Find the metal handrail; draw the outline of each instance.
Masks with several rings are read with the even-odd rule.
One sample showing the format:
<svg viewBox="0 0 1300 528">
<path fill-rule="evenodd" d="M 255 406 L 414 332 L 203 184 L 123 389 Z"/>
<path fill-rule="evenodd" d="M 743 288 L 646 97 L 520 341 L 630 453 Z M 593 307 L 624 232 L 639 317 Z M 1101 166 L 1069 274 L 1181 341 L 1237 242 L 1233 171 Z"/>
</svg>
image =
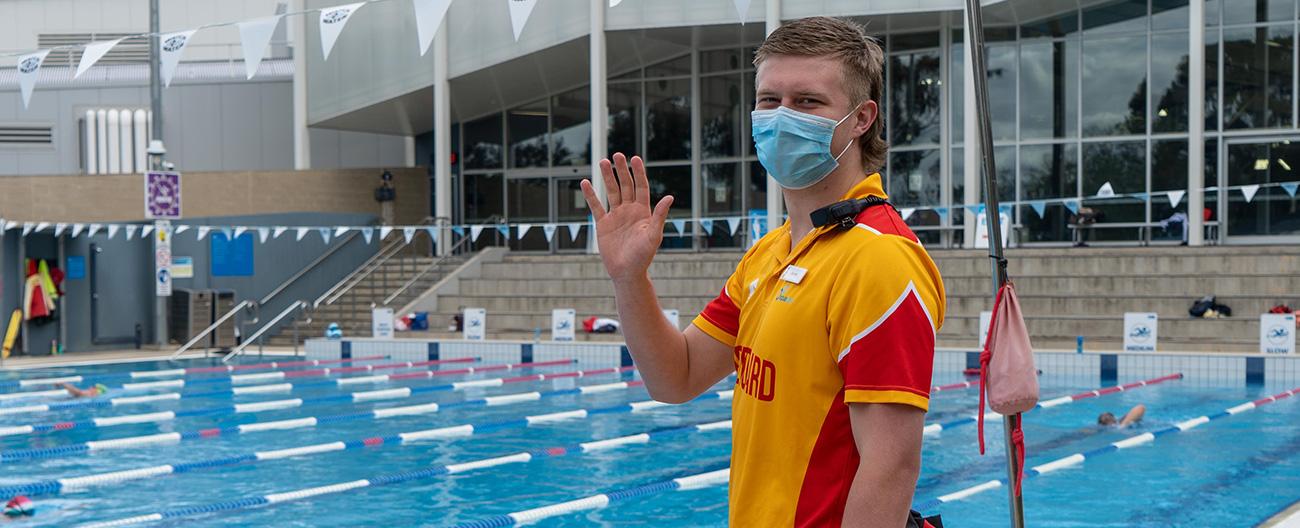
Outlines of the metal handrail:
<svg viewBox="0 0 1300 528">
<path fill-rule="evenodd" d="M 201 340 L 206 337 L 218 327 L 241 310 L 248 307 L 253 303 L 249 299 L 239 303 L 230 311 L 218 319 L 211 325 L 190 340 L 168 357 L 169 362 L 175 359 Z"/>
<path fill-rule="evenodd" d="M 330 305 L 352 289 L 385 263 L 407 245 L 404 241 L 399 244 L 399 239 L 395 239 L 369 259 L 325 292 L 312 303 L 313 308 L 318 307 L 322 304 Z M 428 225 L 433 220 L 427 217 L 422 220 L 420 225 Z"/>
<path fill-rule="evenodd" d="M 308 306 L 306 301 L 299 300 L 294 302 L 287 308 L 245 340 L 238 345 L 229 353 L 221 359 L 222 363 L 228 362 L 232 358 L 241 355 L 248 345 L 259 339 L 276 324 L 295 311 Z"/>
<path fill-rule="evenodd" d="M 299 279 L 316 268 L 332 255 L 340 250 L 358 236 L 360 232 L 354 231 L 346 236 L 341 242 L 331 246 L 322 254 L 305 267 L 286 280 L 260 300 L 259 303 L 265 305 L 275 297 L 286 289 Z"/>
<path fill-rule="evenodd" d="M 462 237 L 460 241 L 453 245 L 444 256 L 438 258 L 419 272 L 390 295 L 383 300 L 383 306 L 387 306 L 432 270 L 436 268 L 453 257 L 458 249 L 471 239 L 468 237 Z"/>
</svg>

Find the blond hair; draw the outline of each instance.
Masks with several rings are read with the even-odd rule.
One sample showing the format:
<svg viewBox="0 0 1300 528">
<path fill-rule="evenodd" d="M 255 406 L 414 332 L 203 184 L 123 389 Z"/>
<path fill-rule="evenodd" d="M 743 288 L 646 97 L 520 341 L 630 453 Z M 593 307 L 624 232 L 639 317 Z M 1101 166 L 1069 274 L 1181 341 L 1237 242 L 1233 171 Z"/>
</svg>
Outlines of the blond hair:
<svg viewBox="0 0 1300 528">
<path fill-rule="evenodd" d="M 877 117 L 858 142 L 864 168 L 871 173 L 883 168 L 888 147 L 883 135 L 884 120 L 881 99 L 883 92 L 883 51 L 877 41 L 866 34 L 863 26 L 854 22 L 830 17 L 808 17 L 784 24 L 771 34 L 757 50 L 753 61 L 756 67 L 770 56 L 777 55 L 832 57 L 840 60 L 845 89 L 854 108 L 867 101 L 875 101 L 878 109 Z"/>
</svg>

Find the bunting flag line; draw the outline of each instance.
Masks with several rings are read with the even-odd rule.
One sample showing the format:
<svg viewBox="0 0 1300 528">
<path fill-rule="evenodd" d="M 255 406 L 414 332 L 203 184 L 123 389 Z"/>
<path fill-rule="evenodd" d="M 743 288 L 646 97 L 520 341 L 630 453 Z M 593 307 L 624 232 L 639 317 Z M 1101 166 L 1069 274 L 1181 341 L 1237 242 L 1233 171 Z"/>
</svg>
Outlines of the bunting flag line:
<svg viewBox="0 0 1300 528">
<path fill-rule="evenodd" d="M 1251 203 L 1256 195 L 1260 188 L 1260 185 L 1256 184 L 1249 185 L 1243 186 L 1240 189 L 1247 203 Z"/>
<path fill-rule="evenodd" d="M 255 76 L 276 29 L 283 15 L 275 15 L 246 21 L 237 25 L 240 35 L 247 80 L 251 80 Z"/>
<path fill-rule="evenodd" d="M 157 37 L 159 42 L 161 75 L 165 87 L 169 87 L 174 74 L 181 57 L 192 36 L 198 30 L 187 30 L 173 33 L 164 34 Z"/>
<path fill-rule="evenodd" d="M 119 38 L 114 40 L 108 41 L 91 42 L 85 46 L 76 71 L 74 75 L 74 79 L 78 78 L 88 70 L 113 48 L 124 39 Z"/>
<path fill-rule="evenodd" d="M 1166 194 L 1172 208 L 1177 208 L 1185 195 L 1186 191 L 1182 190 L 1178 190 L 1174 191 L 1168 191 Z"/>
<path fill-rule="evenodd" d="M 338 37 L 353 14 L 367 2 L 359 2 L 321 9 L 319 18 L 320 34 L 323 57 L 326 62 Z"/>
<path fill-rule="evenodd" d="M 542 227 L 545 237 L 548 243 L 552 241 L 557 230 L 558 230 L 558 226 L 555 224 L 544 224 Z"/>
<path fill-rule="evenodd" d="M 17 69 L 19 77 L 20 87 L 24 108 L 28 108 L 32 93 L 40 67 L 50 50 L 46 49 L 19 57 L 17 63 Z"/>
</svg>

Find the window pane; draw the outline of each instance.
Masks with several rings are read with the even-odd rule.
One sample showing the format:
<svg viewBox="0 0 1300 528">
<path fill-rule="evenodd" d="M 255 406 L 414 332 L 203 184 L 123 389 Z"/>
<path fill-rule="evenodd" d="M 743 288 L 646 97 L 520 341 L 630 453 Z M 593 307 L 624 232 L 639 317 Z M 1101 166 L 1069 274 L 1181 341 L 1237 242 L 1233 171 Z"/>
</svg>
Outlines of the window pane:
<svg viewBox="0 0 1300 528">
<path fill-rule="evenodd" d="M 508 221 L 512 223 L 526 222 L 547 222 L 549 218 L 549 178 L 510 179 L 507 184 L 509 213 Z M 549 250 L 549 245 L 540 226 L 524 234 L 523 239 L 519 238 L 517 228 L 512 228 L 510 248 L 520 250 Z"/>
<path fill-rule="evenodd" d="M 646 78 L 687 75 L 691 75 L 691 58 L 689 54 L 683 56 L 646 67 Z"/>
<path fill-rule="evenodd" d="M 892 152 L 890 156 L 891 160 L 887 190 L 891 202 L 897 207 L 930 206 L 941 206 L 941 185 L 940 158 L 938 150 L 915 151 Z"/>
<path fill-rule="evenodd" d="M 647 167 L 647 178 L 650 184 L 651 196 L 651 203 L 657 203 L 665 195 L 674 195 L 674 203 L 669 212 L 669 218 L 689 218 L 691 214 L 691 166 L 662 166 L 660 167 Z M 692 248 L 691 234 L 692 224 L 688 224 L 687 235 L 678 234 L 672 225 L 665 225 L 665 235 L 660 247 L 664 249 L 677 248 Z M 694 226 L 698 233 L 699 226 Z"/>
<path fill-rule="evenodd" d="M 1187 191 L 1188 143 L 1184 140 L 1152 141 L 1151 188 L 1151 221 L 1167 221 L 1177 212 L 1187 213 L 1187 198 L 1185 194 L 1181 198 L 1177 207 L 1171 205 L 1167 191 Z M 1171 226 L 1153 231 L 1153 238 L 1167 240 L 1182 240 L 1182 223 L 1176 223 Z"/>
<path fill-rule="evenodd" d="M 1291 19 L 1294 15 L 1294 0 L 1223 0 L 1223 25 L 1244 24 Z"/>
<path fill-rule="evenodd" d="M 706 73 L 728 71 L 734 71 L 742 68 L 741 50 L 737 49 L 727 49 L 723 50 L 713 50 L 701 52 L 701 72 Z"/>
<path fill-rule="evenodd" d="M 938 32 L 934 31 L 923 32 L 896 34 L 889 36 L 889 52 L 896 52 L 932 48 L 936 48 L 940 46 L 940 36 Z"/>
<path fill-rule="evenodd" d="M 987 68 L 989 104 L 992 121 L 992 132 L 994 140 L 1005 139 L 1016 139 L 1016 72 L 1017 68 L 1016 49 L 1015 45 L 988 46 Z"/>
<path fill-rule="evenodd" d="M 1083 131 L 1085 136 L 1096 136 L 1145 133 L 1146 83 L 1146 37 L 1125 37 L 1084 41 L 1083 108 L 1087 109 L 1083 117 Z"/>
<path fill-rule="evenodd" d="M 1152 28 L 1156 30 L 1167 29 L 1185 29 L 1189 27 L 1189 13 L 1188 0 L 1152 0 Z M 1208 2 L 1205 9 L 1207 21 L 1211 18 L 1210 7 Z"/>
<path fill-rule="evenodd" d="M 703 157 L 732 157 L 740 155 L 740 116 L 742 108 L 742 100 L 739 74 L 701 78 L 701 114 L 702 128 L 701 133 L 702 151 Z"/>
<path fill-rule="evenodd" d="M 1187 131 L 1188 96 L 1188 34 L 1184 33 L 1154 34 L 1151 41 L 1151 96 L 1153 127 L 1153 132 L 1164 132 Z"/>
<path fill-rule="evenodd" d="M 706 218 L 731 217 L 745 216 L 742 207 L 742 197 L 739 164 L 726 163 L 724 164 L 707 164 L 702 167 L 703 179 L 702 216 Z M 728 222 L 721 222 L 722 225 L 715 225 L 713 231 L 703 238 L 707 247 L 739 247 L 743 245 L 748 227 L 742 221 L 733 237 Z"/>
<path fill-rule="evenodd" d="M 1106 33 L 1136 31 L 1144 31 L 1147 27 L 1147 0 L 1119 0 L 1096 7 L 1085 9 L 1082 14 L 1084 31 L 1088 33 Z"/>
<path fill-rule="evenodd" d="M 950 50 L 949 96 L 950 120 L 951 126 L 949 127 L 952 143 L 959 143 L 963 141 L 964 129 L 964 92 L 965 86 L 964 77 L 964 63 L 965 57 L 964 48 L 959 38 L 954 38 L 955 43 Z M 959 31 L 953 32 L 959 34 Z"/>
<path fill-rule="evenodd" d="M 590 163 L 591 128 L 590 123 L 590 89 L 585 87 L 556 96 L 552 100 L 551 149 L 553 166 L 567 166 L 586 165 Z"/>
<path fill-rule="evenodd" d="M 503 155 L 501 115 L 495 114 L 484 118 L 468 122 L 464 126 L 465 148 L 464 146 L 464 164 L 466 169 L 501 168 Z"/>
<path fill-rule="evenodd" d="M 621 152 L 630 156 L 634 154 L 641 154 L 641 83 L 620 83 L 609 85 L 609 152 L 605 155 L 612 156 L 616 152 Z"/>
<path fill-rule="evenodd" d="M 471 174 L 463 177 L 464 211 L 464 218 L 466 223 L 477 223 L 489 220 L 494 216 L 500 218 L 505 214 L 503 189 L 504 181 L 503 177 L 499 172 L 490 174 Z"/>
<path fill-rule="evenodd" d="M 1293 61 L 1292 30 L 1290 26 L 1225 29 L 1223 33 L 1224 45 L 1224 128 L 1265 128 L 1290 126 L 1291 116 Z"/>
<path fill-rule="evenodd" d="M 1021 96 L 1021 138 L 1051 138 L 1074 137 L 1077 125 L 1078 61 L 1079 45 L 1077 41 L 1070 40 L 1056 42 L 1046 41 L 1027 43 L 1021 46 L 1020 92 Z"/>
<path fill-rule="evenodd" d="M 965 196 L 964 192 L 965 182 L 964 166 L 965 168 L 964 152 L 961 147 L 951 149 L 951 166 L 950 183 L 952 187 L 951 198 L 952 205 L 954 209 L 961 207 L 965 202 Z M 963 215 L 952 215 L 953 218 L 960 220 Z"/>
<path fill-rule="evenodd" d="M 672 160 L 689 160 L 691 155 L 690 98 L 690 79 L 678 79 L 676 80 L 651 80 L 646 82 L 646 98 L 647 160 L 659 161 Z"/>
<path fill-rule="evenodd" d="M 748 213 L 757 213 L 765 216 L 767 209 L 767 174 L 760 162 L 754 161 L 749 163 L 749 177 L 745 192 L 746 192 L 746 201 L 745 205 Z"/>
<path fill-rule="evenodd" d="M 1217 30 L 1207 31 L 1206 39 L 1207 43 L 1206 47 L 1205 90 L 1206 101 L 1205 106 L 1205 131 L 1217 131 L 1219 127 L 1219 97 L 1218 93 L 1219 71 L 1219 50 Z"/>
<path fill-rule="evenodd" d="M 1020 194 L 1022 200 L 1069 198 L 1078 197 L 1077 178 L 1077 154 L 1075 144 L 1067 144 L 1022 146 L 1020 154 L 1021 170 Z"/>
<path fill-rule="evenodd" d="M 580 186 L 581 178 L 555 179 L 556 197 L 556 220 L 562 224 L 554 235 L 555 244 L 558 249 L 585 249 L 588 243 L 587 238 L 588 228 L 581 229 L 576 239 L 571 238 L 567 225 L 562 223 L 577 222 L 587 222 L 590 212 Z M 534 227 L 533 230 L 540 230 L 540 227 Z"/>
<path fill-rule="evenodd" d="M 1117 195 L 1146 192 L 1145 161 L 1145 143 L 1141 141 L 1108 143 L 1087 143 L 1083 145 L 1083 187 L 1082 192 L 1084 196 L 1095 196 L 1103 185 L 1109 182 Z M 1145 222 L 1145 203 L 1134 198 L 1118 197 L 1114 198 L 1084 200 L 1083 206 L 1097 210 L 1101 215 L 1097 223 L 1118 222 Z M 1096 231 L 1094 240 L 1137 240 L 1139 231 L 1135 229 L 1101 229 Z"/>
<path fill-rule="evenodd" d="M 1056 37 L 1062 37 L 1078 31 L 1078 13 L 1072 10 L 1066 14 L 1038 21 L 1026 23 L 1021 26 L 1021 39 L 1027 39 L 1045 37 L 1049 38 Z"/>
<path fill-rule="evenodd" d="M 918 144 L 936 144 L 940 142 L 941 101 L 941 62 L 939 50 L 890 56 L 890 82 L 889 93 L 890 119 L 888 128 L 891 132 L 891 142 L 895 145 Z"/>
<path fill-rule="evenodd" d="M 510 147 L 510 164 L 511 168 L 546 167 L 548 163 L 547 105 L 545 100 L 511 110 L 507 113 L 507 134 Z"/>
</svg>

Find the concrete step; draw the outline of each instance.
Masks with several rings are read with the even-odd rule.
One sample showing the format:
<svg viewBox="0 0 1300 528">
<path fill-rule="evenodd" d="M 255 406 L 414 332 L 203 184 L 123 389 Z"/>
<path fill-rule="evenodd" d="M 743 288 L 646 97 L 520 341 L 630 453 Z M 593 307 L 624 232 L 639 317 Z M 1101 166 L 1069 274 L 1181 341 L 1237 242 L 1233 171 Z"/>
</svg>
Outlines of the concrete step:
<svg viewBox="0 0 1300 528">
<path fill-rule="evenodd" d="M 1136 274 L 1109 276 L 1049 275 L 1017 275 L 1012 277 L 1021 295 L 1034 294 L 1111 295 L 1118 296 L 1135 293 L 1191 297 L 1219 293 L 1237 295 L 1282 296 L 1300 291 L 1300 274 L 1234 274 L 1216 275 L 1172 274 Z M 988 272 L 977 276 L 943 275 L 945 290 L 950 294 L 987 293 L 991 290 L 991 280 Z"/>
<path fill-rule="evenodd" d="M 568 279 L 587 279 L 597 281 L 609 280 L 602 263 L 595 261 L 566 263 L 558 262 L 517 262 L 483 263 L 481 279 L 504 279 L 526 277 L 538 277 Z M 706 261 L 656 261 L 651 265 L 650 274 L 652 278 L 671 277 L 727 277 L 735 270 L 736 262 L 731 261 L 710 260 Z"/>
<path fill-rule="evenodd" d="M 1162 317 L 1159 321 L 1158 333 L 1162 342 L 1165 338 L 1211 342 L 1228 342 L 1257 343 L 1259 332 L 1258 319 L 1254 317 L 1240 317 L 1216 319 L 1199 319 L 1171 317 Z M 1073 340 L 1081 335 L 1088 339 L 1109 338 L 1120 339 L 1123 335 L 1123 317 L 1077 316 L 1042 316 L 1026 315 L 1026 325 L 1032 338 L 1053 338 Z M 978 316 L 951 316 L 946 318 L 939 336 L 957 338 L 975 338 L 978 334 Z"/>
<path fill-rule="evenodd" d="M 1078 315 L 1092 315 L 1120 317 L 1126 312 L 1155 312 L 1164 317 L 1188 318 L 1188 310 L 1197 299 L 1191 296 L 1134 294 L 1124 296 L 1035 294 L 1018 292 L 1023 312 L 1027 314 L 1049 314 L 1065 316 Z M 1230 307 L 1236 317 L 1253 319 L 1281 302 L 1293 303 L 1300 295 L 1294 294 L 1245 296 L 1237 295 L 1220 295 L 1217 299 L 1219 303 Z M 969 315 L 992 309 L 993 301 L 990 294 L 948 294 L 948 313 Z"/>
</svg>

